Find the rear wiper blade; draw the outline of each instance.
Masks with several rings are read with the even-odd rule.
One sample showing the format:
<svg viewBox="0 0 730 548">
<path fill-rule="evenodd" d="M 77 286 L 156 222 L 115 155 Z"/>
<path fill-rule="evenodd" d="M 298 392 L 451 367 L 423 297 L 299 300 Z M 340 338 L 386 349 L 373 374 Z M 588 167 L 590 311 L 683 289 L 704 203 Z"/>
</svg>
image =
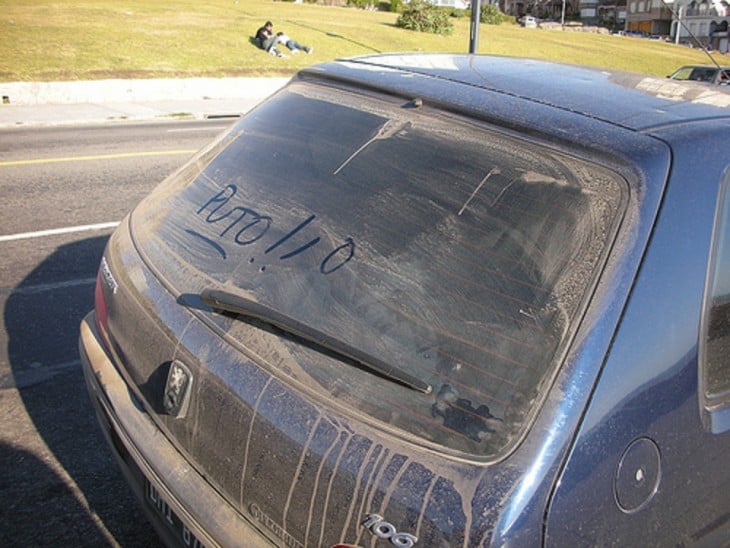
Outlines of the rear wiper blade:
<svg viewBox="0 0 730 548">
<path fill-rule="evenodd" d="M 427 394 L 432 392 L 431 385 L 370 354 L 352 346 L 327 334 L 287 316 L 265 305 L 225 291 L 213 289 L 204 289 L 200 296 L 201 300 L 211 308 L 256 319 L 335 354 L 353 361 L 363 368 L 414 390 Z"/>
</svg>

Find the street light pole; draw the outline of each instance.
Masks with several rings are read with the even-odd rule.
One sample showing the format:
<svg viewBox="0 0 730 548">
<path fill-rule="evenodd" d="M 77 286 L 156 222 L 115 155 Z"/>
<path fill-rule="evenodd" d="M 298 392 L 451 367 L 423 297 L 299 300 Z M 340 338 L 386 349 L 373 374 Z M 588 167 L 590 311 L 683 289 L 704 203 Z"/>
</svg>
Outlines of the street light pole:
<svg viewBox="0 0 730 548">
<path fill-rule="evenodd" d="M 683 13 L 684 6 L 680 6 L 678 10 L 676 15 L 675 36 L 675 43 L 677 46 L 680 42 L 681 21 Z"/>
<path fill-rule="evenodd" d="M 469 54 L 475 54 L 478 50 L 479 35 L 480 13 L 480 0 L 472 0 L 471 5 L 472 9 L 471 14 L 470 41 L 469 46 Z"/>
</svg>

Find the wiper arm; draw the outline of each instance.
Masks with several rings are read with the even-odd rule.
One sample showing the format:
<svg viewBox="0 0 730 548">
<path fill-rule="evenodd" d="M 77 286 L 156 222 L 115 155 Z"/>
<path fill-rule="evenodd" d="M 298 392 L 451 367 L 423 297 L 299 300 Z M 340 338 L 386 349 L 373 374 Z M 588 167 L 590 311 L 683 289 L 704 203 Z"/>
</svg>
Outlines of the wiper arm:
<svg viewBox="0 0 730 548">
<path fill-rule="evenodd" d="M 432 392 L 431 385 L 392 365 L 387 363 L 372 355 L 287 316 L 267 306 L 249 299 L 220 290 L 210 289 L 204 289 L 200 296 L 202 301 L 211 308 L 254 318 L 342 357 L 352 360 L 365 369 L 417 391 L 427 394 Z"/>
</svg>

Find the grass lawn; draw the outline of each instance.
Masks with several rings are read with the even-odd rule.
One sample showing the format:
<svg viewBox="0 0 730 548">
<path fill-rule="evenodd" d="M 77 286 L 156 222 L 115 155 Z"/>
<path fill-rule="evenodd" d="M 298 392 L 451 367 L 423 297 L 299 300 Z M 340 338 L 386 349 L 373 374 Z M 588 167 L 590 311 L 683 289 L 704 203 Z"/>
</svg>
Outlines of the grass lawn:
<svg viewBox="0 0 730 548">
<path fill-rule="evenodd" d="M 73 0 L 0 0 L 0 81 L 34 81 L 119 78 L 216 76 L 283 76 L 292 74 L 301 67 L 338 58 L 381 52 L 421 51 L 428 52 L 467 52 L 469 43 L 469 18 L 453 18 L 454 32 L 446 37 L 404 30 L 395 26 L 397 14 L 317 5 L 265 0 L 209 0 L 205 2 L 186 0 Z M 707 58 L 700 51 L 661 42 L 615 36 L 523 28 L 511 23 L 498 26 L 480 25 L 479 53 L 530 57 L 627 70 L 663 77 L 682 64 L 707 63 Z M 272 56 L 256 48 L 249 39 L 266 19 L 274 21 L 274 30 L 282 30 L 301 43 L 314 47 L 313 55 L 292 55 L 284 59 Z"/>
</svg>

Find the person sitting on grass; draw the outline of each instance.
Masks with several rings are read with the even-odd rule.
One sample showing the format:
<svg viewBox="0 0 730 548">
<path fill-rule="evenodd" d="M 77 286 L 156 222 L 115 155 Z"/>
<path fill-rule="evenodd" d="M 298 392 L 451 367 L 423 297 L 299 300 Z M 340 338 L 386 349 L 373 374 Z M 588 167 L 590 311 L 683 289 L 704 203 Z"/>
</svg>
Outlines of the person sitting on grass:
<svg viewBox="0 0 730 548">
<path fill-rule="evenodd" d="M 311 47 L 302 45 L 296 41 L 292 39 L 283 32 L 278 32 L 276 36 L 277 36 L 277 42 L 285 45 L 293 54 L 297 54 L 301 51 L 305 51 L 307 54 L 311 54 L 313 50 Z"/>
<path fill-rule="evenodd" d="M 259 47 L 264 50 L 273 55 L 277 55 L 279 57 L 283 57 L 283 55 L 276 47 L 279 38 L 273 33 L 273 25 L 271 21 L 267 21 L 264 25 L 257 30 L 254 40 Z"/>
</svg>

